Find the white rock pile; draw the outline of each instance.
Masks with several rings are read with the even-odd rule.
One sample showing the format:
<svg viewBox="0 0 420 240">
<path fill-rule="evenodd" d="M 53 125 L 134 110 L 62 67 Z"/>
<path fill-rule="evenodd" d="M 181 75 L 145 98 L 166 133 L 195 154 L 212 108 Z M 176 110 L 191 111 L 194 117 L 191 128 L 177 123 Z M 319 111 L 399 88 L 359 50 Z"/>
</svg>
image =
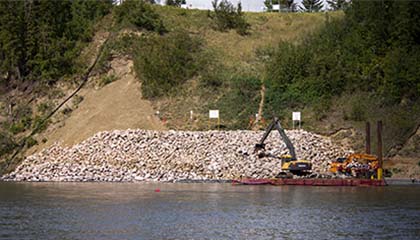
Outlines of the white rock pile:
<svg viewBox="0 0 420 240">
<path fill-rule="evenodd" d="M 193 180 L 225 180 L 236 179 L 241 177 L 266 178 L 274 177 L 279 173 L 281 164 L 280 156 L 288 153 L 287 148 L 277 132 L 272 132 L 266 141 L 266 156 L 261 158 L 253 153 L 254 147 L 263 135 L 263 131 L 216 131 L 198 132 L 178 131 L 116 130 L 108 132 L 101 132 L 73 147 L 63 147 L 56 143 L 52 146 L 34 155 L 28 157 L 11 173 L 3 176 L 0 180 L 9 181 L 110 181 L 114 182 L 125 181 L 170 181 Z M 328 163 L 338 157 L 345 156 L 350 150 L 333 145 L 329 138 L 301 130 L 286 131 L 294 145 L 299 159 L 311 160 L 313 164 L 313 172 L 322 173 L 328 171 Z"/>
</svg>

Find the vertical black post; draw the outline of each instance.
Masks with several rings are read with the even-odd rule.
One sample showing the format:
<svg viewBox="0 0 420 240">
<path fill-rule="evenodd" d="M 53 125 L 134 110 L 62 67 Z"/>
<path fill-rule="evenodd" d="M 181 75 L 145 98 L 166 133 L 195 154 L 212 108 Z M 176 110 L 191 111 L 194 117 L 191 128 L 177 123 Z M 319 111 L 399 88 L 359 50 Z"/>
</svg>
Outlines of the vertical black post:
<svg viewBox="0 0 420 240">
<path fill-rule="evenodd" d="M 379 163 L 379 168 L 382 168 L 383 163 L 382 148 L 382 121 L 378 121 L 377 124 L 377 155 Z"/>
<path fill-rule="evenodd" d="M 366 154 L 371 154 L 371 146 L 370 131 L 370 123 L 368 122 L 366 122 Z"/>
</svg>

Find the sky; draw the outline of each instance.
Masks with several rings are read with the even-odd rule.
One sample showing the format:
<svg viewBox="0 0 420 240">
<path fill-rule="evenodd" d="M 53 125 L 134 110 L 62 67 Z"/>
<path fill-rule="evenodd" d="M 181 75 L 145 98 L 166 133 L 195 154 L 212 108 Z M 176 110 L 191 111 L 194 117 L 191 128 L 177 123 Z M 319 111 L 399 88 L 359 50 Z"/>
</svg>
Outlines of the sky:
<svg viewBox="0 0 420 240">
<path fill-rule="evenodd" d="M 235 5 L 239 2 L 241 2 L 243 11 L 259 12 L 264 10 L 265 5 L 264 4 L 264 0 L 228 0 L 231 2 Z M 186 0 L 187 4 L 187 6 L 193 6 L 190 8 L 205 9 L 213 9 L 212 4 L 212 0 Z M 295 4 L 300 4 L 302 0 L 295 0 Z M 326 0 L 322 0 L 324 1 L 324 9 L 326 5 L 327 5 Z"/>
</svg>

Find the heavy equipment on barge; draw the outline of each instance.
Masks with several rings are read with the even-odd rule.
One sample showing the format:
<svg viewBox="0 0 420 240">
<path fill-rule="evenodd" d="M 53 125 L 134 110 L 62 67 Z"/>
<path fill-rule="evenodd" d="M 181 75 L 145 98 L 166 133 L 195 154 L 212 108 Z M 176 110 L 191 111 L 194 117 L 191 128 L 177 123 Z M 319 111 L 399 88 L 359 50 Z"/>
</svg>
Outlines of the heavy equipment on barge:
<svg viewBox="0 0 420 240">
<path fill-rule="evenodd" d="M 273 120 L 266 129 L 264 134 L 259 143 L 255 144 L 254 153 L 259 152 L 259 157 L 265 155 L 264 151 L 265 149 L 265 141 L 271 132 L 275 129 L 279 132 L 281 138 L 285 143 L 290 155 L 285 155 L 281 156 L 281 171 L 278 175 L 279 178 L 290 178 L 294 175 L 298 175 L 300 176 L 309 174 L 312 168 L 312 164 L 311 161 L 299 159 L 297 159 L 294 146 L 288 137 L 281 125 L 278 118 L 274 118 Z"/>
<path fill-rule="evenodd" d="M 304 175 L 310 172 L 312 165 L 310 161 L 306 160 L 297 160 L 293 145 L 281 126 L 278 119 L 274 118 L 270 125 L 267 128 L 261 140 L 255 147 L 255 152 L 263 150 L 265 146 L 264 141 L 273 129 L 278 130 L 289 151 L 290 156 L 282 158 L 281 168 L 282 170 L 279 175 L 272 179 L 245 179 L 233 180 L 231 184 L 238 185 L 273 185 L 277 186 L 286 185 L 317 186 L 385 186 L 387 185 L 382 176 L 382 122 L 378 121 L 378 127 L 377 131 L 378 135 L 378 156 L 370 155 L 370 126 L 367 122 L 366 135 L 366 154 L 351 154 L 345 158 L 338 159 L 330 164 L 330 172 L 335 175 L 342 174 L 343 178 L 310 178 Z M 356 160 L 364 160 L 365 162 L 360 163 Z"/>
</svg>

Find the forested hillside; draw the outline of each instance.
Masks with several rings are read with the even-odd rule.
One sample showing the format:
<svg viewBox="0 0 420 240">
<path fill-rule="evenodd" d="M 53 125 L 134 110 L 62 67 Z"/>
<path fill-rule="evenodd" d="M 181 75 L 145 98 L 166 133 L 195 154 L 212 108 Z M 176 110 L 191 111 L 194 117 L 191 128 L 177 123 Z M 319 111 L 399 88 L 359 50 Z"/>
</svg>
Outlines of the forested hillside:
<svg viewBox="0 0 420 240">
<path fill-rule="evenodd" d="M 94 70 L 100 84 L 88 87 L 101 87 L 116 80 L 115 76 L 107 75 L 112 59 L 127 59 L 133 62 L 133 70 L 141 83 L 142 96 L 152 103 L 160 118 L 169 129 L 199 130 L 216 129 L 262 129 L 272 116 L 279 116 L 286 127 L 291 127 L 291 111 L 301 111 L 303 116 L 302 128 L 325 134 L 339 133 L 343 129 L 351 130 L 352 134 L 343 133 L 339 140 L 346 138 L 356 150 L 361 150 L 365 121 L 384 120 L 384 141 L 387 157 L 400 156 L 407 142 L 416 146 L 416 135 L 420 122 L 420 30 L 420 1 L 353 1 L 333 11 L 318 13 L 242 13 L 240 6 L 234 6 L 225 1 L 215 6 L 215 11 L 185 10 L 175 6 L 158 6 L 146 1 L 126 1 L 117 6 L 110 1 L 43 1 L 0 1 L 0 71 L 2 112 L 1 153 L 3 157 L 11 153 L 22 138 L 50 112 L 58 96 L 63 95 L 63 84 L 70 90 L 88 66 L 87 59 L 82 57 L 95 32 L 104 31 L 109 32 L 109 39 L 103 47 L 98 63 Z M 221 125 L 208 121 L 208 109 L 220 109 Z M 48 137 L 35 138 L 28 145 L 48 141 Z M 62 110 L 63 117 L 71 117 L 72 108 Z M 408 154 L 415 165 L 416 156 Z M 256 120 L 255 113 L 261 113 Z"/>
</svg>

